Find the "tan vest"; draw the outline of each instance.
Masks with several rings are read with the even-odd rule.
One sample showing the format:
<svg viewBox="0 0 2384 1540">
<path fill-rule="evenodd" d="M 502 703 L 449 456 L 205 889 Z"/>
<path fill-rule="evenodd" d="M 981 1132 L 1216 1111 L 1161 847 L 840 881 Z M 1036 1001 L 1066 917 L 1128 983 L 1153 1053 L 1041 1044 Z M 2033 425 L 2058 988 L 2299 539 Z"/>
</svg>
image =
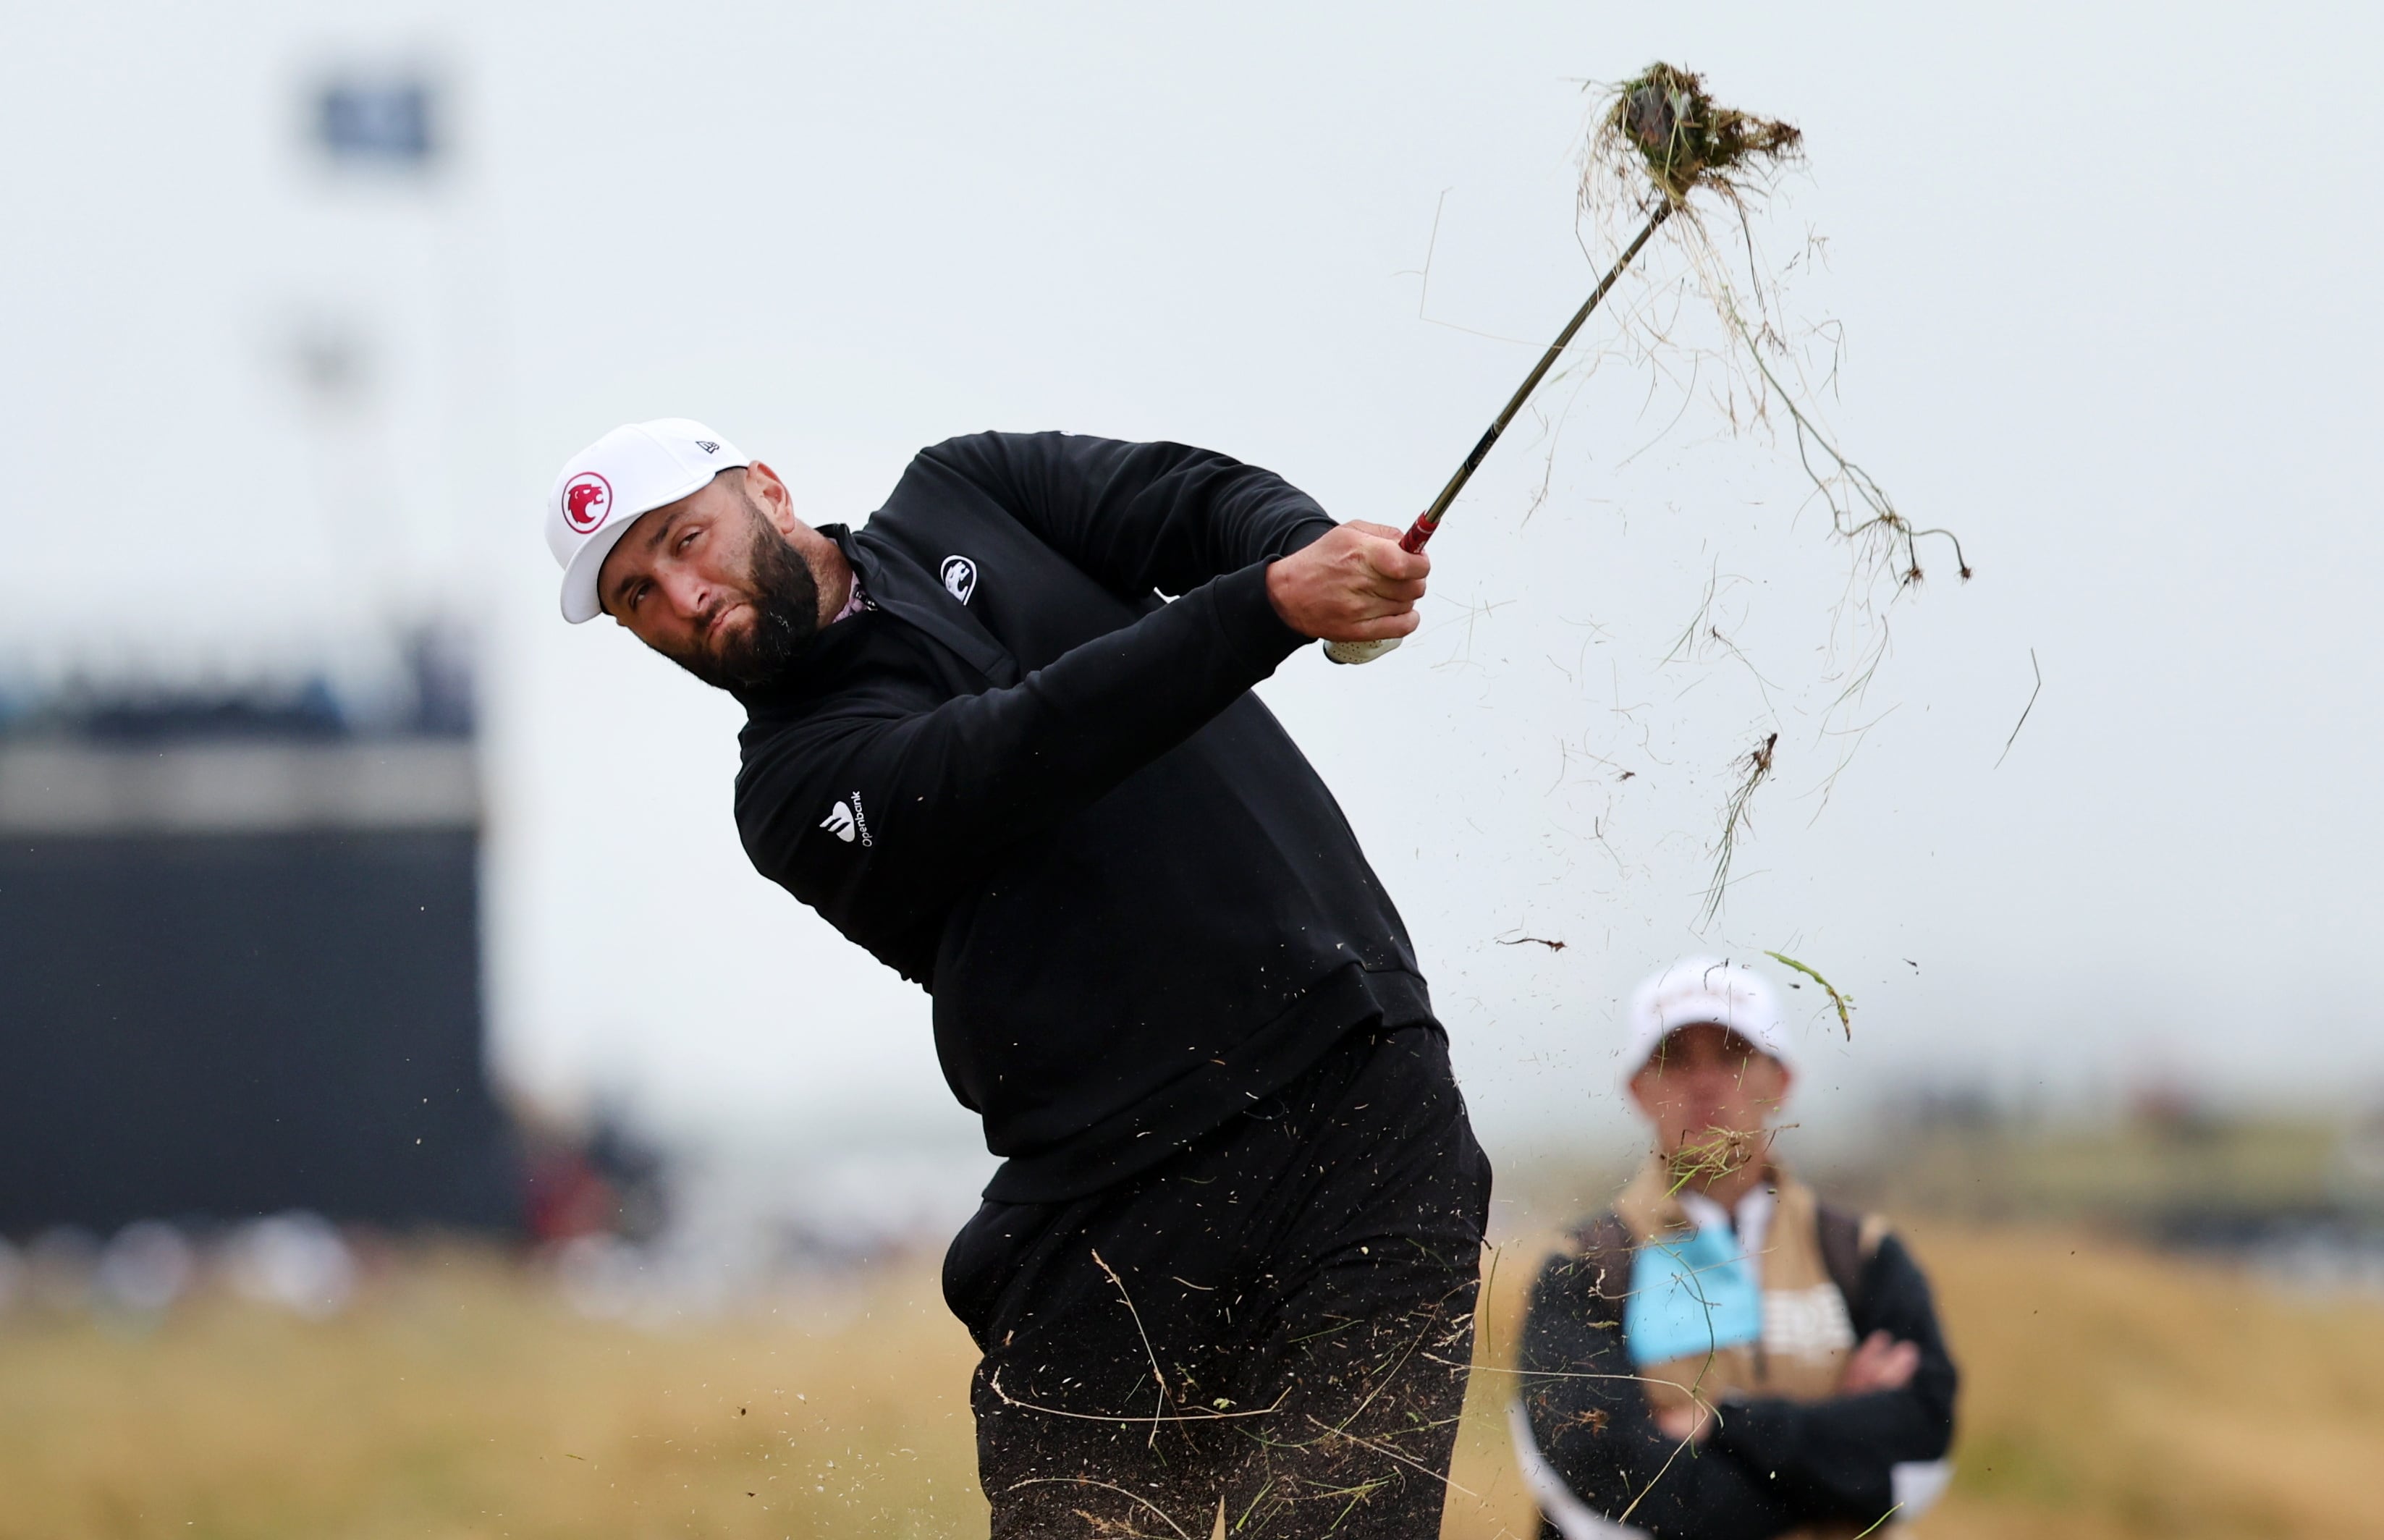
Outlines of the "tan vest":
<svg viewBox="0 0 2384 1540">
<path fill-rule="evenodd" d="M 1759 1252 L 1763 1337 L 1756 1343 L 1734 1345 L 1645 1366 L 1638 1371 L 1653 1410 L 1700 1402 L 1716 1406 L 1733 1395 L 1812 1401 L 1833 1394 L 1856 1339 L 1845 1298 L 1831 1278 L 1820 1247 L 1818 1201 L 1811 1189 L 1775 1162 L 1768 1170 L 1776 1205 Z M 1674 1195 L 1675 1180 L 1663 1161 L 1652 1159 L 1618 1198 L 1614 1209 L 1636 1246 L 1676 1239 L 1695 1229 Z M 1795 1540 L 1844 1540 L 1859 1533 L 1858 1526 L 1828 1524 L 1791 1531 Z M 1876 1217 L 1865 1217 L 1861 1232 L 1862 1255 L 1874 1253 L 1885 1227 Z"/>
</svg>

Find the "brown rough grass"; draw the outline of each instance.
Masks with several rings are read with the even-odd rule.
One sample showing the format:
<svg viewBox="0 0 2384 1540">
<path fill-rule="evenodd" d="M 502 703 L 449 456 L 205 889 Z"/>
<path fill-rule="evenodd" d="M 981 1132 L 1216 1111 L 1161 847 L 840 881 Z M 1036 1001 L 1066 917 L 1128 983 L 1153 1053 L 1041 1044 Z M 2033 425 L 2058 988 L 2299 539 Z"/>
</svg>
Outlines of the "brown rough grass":
<svg viewBox="0 0 2384 1540">
<path fill-rule="evenodd" d="M 542 1283 L 484 1256 L 449 1252 L 397 1266 L 344 1318 L 313 1324 L 207 1296 L 147 1332 L 19 1310 L 0 1321 L 0 1540 L 98 1536 L 140 1540 L 381 1540 L 385 1537 L 939 1536 L 984 1534 L 964 1398 L 971 1351 L 924 1267 L 886 1272 L 863 1289 L 816 1293 L 761 1313 L 652 1329 L 573 1319 Z M 2367 1536 L 2383 1531 L 2369 1472 L 2384 1441 L 2384 1307 L 2297 1301 L 2225 1272 L 2054 1230 L 1921 1227 L 1911 1237 L 1932 1273 L 1968 1378 L 1955 1492 L 1915 1533 L 1934 1540 Z M 1498 1420 L 1505 1377 L 1481 1373 L 1461 1440 L 1447 1534 L 1457 1540 L 1533 1534 Z M 1503 1255 L 1486 1310 L 1485 1364 L 1506 1353 L 1533 1266 L 1527 1244 Z"/>
<path fill-rule="evenodd" d="M 199 1540 L 441 1540 L 445 1537 L 940 1536 L 984 1533 L 964 1388 L 974 1351 L 923 1268 L 879 1276 L 866 1293 L 828 1293 L 754 1315 L 653 1330 L 572 1318 L 547 1286 L 490 1258 L 457 1252 L 404 1266 L 341 1319 L 308 1323 L 220 1298 L 196 1299 L 149 1335 L 15 1312 L 0 1331 L 0 1538 L 24 1540 L 82 1536 Z"/>
</svg>

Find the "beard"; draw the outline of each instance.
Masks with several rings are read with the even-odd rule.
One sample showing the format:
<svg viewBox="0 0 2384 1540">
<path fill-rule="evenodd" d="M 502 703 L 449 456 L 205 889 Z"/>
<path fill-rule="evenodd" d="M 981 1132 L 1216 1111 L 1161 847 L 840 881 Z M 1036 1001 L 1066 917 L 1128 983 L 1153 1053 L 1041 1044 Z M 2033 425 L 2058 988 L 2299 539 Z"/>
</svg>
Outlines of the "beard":
<svg viewBox="0 0 2384 1540">
<path fill-rule="evenodd" d="M 810 566 L 748 492 L 744 498 L 748 514 L 749 561 L 743 578 L 744 595 L 720 598 L 699 631 L 700 640 L 685 652 L 672 652 L 665 654 L 702 682 L 725 690 L 760 686 L 776 677 L 806 652 L 819 631 L 819 590 Z M 752 623 L 740 632 L 717 636 L 711 627 L 719 612 L 741 597 L 751 607 Z"/>
</svg>

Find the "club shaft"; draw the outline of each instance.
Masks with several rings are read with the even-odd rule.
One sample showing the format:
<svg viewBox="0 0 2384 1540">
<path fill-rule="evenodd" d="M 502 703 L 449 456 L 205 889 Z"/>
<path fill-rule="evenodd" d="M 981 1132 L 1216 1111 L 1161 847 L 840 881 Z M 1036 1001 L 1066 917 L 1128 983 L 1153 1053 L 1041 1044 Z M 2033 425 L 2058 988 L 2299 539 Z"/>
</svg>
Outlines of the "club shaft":
<svg viewBox="0 0 2384 1540">
<path fill-rule="evenodd" d="M 1669 199 L 1659 204 L 1646 222 L 1546 350 L 1428 509 L 1414 523 L 1400 540 L 1403 550 L 1420 552 L 1436 530 L 1444 515 L 1484 459 L 1579 330 L 1654 233 L 1673 212 L 1673 204 Z"/>
</svg>

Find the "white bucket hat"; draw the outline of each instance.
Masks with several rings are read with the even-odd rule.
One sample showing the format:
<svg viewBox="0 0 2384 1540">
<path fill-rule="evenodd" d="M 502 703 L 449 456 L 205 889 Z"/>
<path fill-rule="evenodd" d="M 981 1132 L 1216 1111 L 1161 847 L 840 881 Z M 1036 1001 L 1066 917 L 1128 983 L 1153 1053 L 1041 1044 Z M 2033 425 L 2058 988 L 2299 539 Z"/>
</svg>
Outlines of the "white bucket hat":
<svg viewBox="0 0 2384 1540">
<path fill-rule="evenodd" d="M 1638 1074 L 1670 1033 L 1684 1025 L 1710 1023 L 1723 1025 L 1784 1065 L 1794 1066 L 1794 1052 L 1772 987 L 1748 966 L 1716 958 L 1696 956 L 1681 959 L 1643 982 L 1633 995 L 1626 1019 L 1628 1040 L 1623 1056 L 1625 1082 Z"/>
<path fill-rule="evenodd" d="M 567 461 L 553 485 L 544 515 L 548 545 L 564 570 L 560 602 L 564 618 L 576 625 L 602 613 L 596 583 L 605 557 L 639 515 L 701 491 L 720 470 L 751 464 L 736 448 L 697 420 L 664 418 L 617 427 Z"/>
</svg>

